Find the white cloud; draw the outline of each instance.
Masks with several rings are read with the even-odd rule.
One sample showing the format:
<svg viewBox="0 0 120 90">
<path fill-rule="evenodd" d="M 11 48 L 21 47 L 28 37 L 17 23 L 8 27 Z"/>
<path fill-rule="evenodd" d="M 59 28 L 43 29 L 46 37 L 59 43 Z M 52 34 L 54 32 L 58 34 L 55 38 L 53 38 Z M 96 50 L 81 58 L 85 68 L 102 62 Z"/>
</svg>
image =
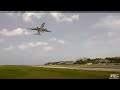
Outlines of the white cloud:
<svg viewBox="0 0 120 90">
<path fill-rule="evenodd" d="M 34 42 L 24 43 L 13 46 L 7 47 L 9 48 L 5 48 L 3 49 L 8 50 L 19 49 L 23 50 L 36 47 L 40 46 L 46 51 L 50 51 L 54 49 L 53 47 L 48 46 L 48 42 L 51 40 L 52 41 L 56 41 L 54 42 L 62 44 L 66 43 L 62 40 L 57 40 L 56 38 L 52 38 L 47 42 Z M 47 47 L 42 47 L 45 46 Z"/>
<path fill-rule="evenodd" d="M 89 38 L 89 40 L 93 40 L 97 39 L 97 36 L 93 36 Z"/>
<path fill-rule="evenodd" d="M 3 49 L 8 51 L 9 50 L 18 49 L 25 50 L 26 49 L 35 47 L 40 46 L 44 46 L 48 45 L 48 42 L 32 42 L 28 43 L 24 43 L 14 46 L 10 46 L 7 48 L 5 48 Z"/>
<path fill-rule="evenodd" d="M 4 48 L 4 50 L 9 51 L 9 50 L 13 50 L 15 48 L 12 46 L 7 47 L 9 48 Z"/>
<path fill-rule="evenodd" d="M 65 42 L 66 41 L 55 38 L 51 38 L 47 41 L 53 41 L 59 43 L 64 44 Z"/>
<path fill-rule="evenodd" d="M 115 39 L 119 38 L 120 30 L 119 31 L 120 27 L 120 16 L 114 16 L 110 15 L 105 17 L 100 18 L 98 22 L 95 22 L 97 23 L 93 25 L 92 28 L 99 28 L 100 30 L 100 28 L 106 31 L 104 32 L 106 33 L 105 35 L 103 31 L 103 33 L 106 37 L 107 35 L 107 39 L 111 39 L 110 40 L 114 38 Z"/>
<path fill-rule="evenodd" d="M 52 17 L 53 16 L 57 21 L 60 21 L 61 17 L 63 17 L 65 16 L 61 13 L 50 13 Z"/>
<path fill-rule="evenodd" d="M 70 17 L 63 15 L 65 14 L 59 13 L 50 13 L 53 18 L 54 18 L 59 22 L 61 22 L 66 21 L 71 22 L 75 20 L 79 20 L 79 15 L 75 15 L 69 16 Z"/>
<path fill-rule="evenodd" d="M 66 21 L 71 22 L 75 20 L 79 20 L 79 15 L 73 15 L 69 17 L 65 17 L 60 21 Z"/>
<path fill-rule="evenodd" d="M 6 29 L 4 29 L 0 31 L 0 35 L 7 36 L 11 36 L 24 35 L 29 35 L 31 33 L 29 33 L 24 29 L 19 28 L 9 31 Z"/>
<path fill-rule="evenodd" d="M 34 17 L 39 19 L 44 15 L 46 14 L 44 13 L 24 13 L 22 17 L 23 17 L 23 21 L 24 20 L 27 22 L 32 22 L 32 18 Z"/>
<path fill-rule="evenodd" d="M 13 16 L 13 13 L 6 13 L 7 15 L 12 16 Z"/>
<path fill-rule="evenodd" d="M 20 49 L 24 49 L 31 48 L 38 46 L 44 46 L 48 45 L 48 42 L 32 42 L 30 43 L 24 43 L 20 45 L 16 46 Z"/>
<path fill-rule="evenodd" d="M 4 41 L 4 39 L 2 37 L 0 40 L 0 43 Z"/>
<path fill-rule="evenodd" d="M 57 42 L 62 44 L 66 43 L 62 40 L 58 40 Z"/>
<path fill-rule="evenodd" d="M 115 37 L 119 34 L 116 32 L 109 32 L 107 33 L 108 37 Z"/>
<path fill-rule="evenodd" d="M 51 47 L 48 46 L 43 48 L 45 49 L 43 50 L 47 51 L 51 51 L 55 48 Z"/>
<path fill-rule="evenodd" d="M 89 38 L 85 40 L 82 44 L 84 48 L 95 48 L 93 49 L 98 48 L 105 46 L 105 45 L 107 42 L 102 38 L 101 37 L 103 36 L 92 35 L 94 36 L 88 37 Z"/>
<path fill-rule="evenodd" d="M 15 13 L 6 13 L 7 15 L 12 16 L 17 15 L 18 16 L 22 16 L 23 20 L 27 22 L 32 22 L 32 19 L 35 18 L 40 19 L 45 15 L 49 15 L 55 19 L 56 21 L 61 22 L 65 22 L 63 21 L 69 22 L 73 22 L 75 20 L 79 20 L 79 15 L 72 15 L 68 16 L 63 13 L 55 12 L 56 13 L 49 12 L 51 13 L 43 13 L 45 12 L 39 13 L 33 13 L 35 12 L 31 13 L 30 12 L 28 13 L 22 13 L 24 14 L 17 13 L 13 14 Z"/>
<path fill-rule="evenodd" d="M 107 34 L 108 41 L 115 41 L 120 39 L 120 32 L 115 31 L 117 32 L 113 31 L 108 31 Z M 117 43 L 119 42 L 118 40 Z M 114 44 L 115 44 L 115 43 L 114 42 Z"/>
<path fill-rule="evenodd" d="M 104 38 L 100 38 L 103 36 L 99 37 L 100 36 L 93 36 L 88 38 L 90 39 L 85 40 L 82 44 L 85 49 L 89 49 L 93 51 L 94 50 L 99 51 L 97 52 L 104 50 L 109 50 L 109 48 L 111 52 L 111 49 L 119 48 L 120 44 L 119 42 L 120 42 L 119 34 L 118 34 L 114 32 L 108 32 L 107 35 L 108 33 L 108 37 Z"/>
<path fill-rule="evenodd" d="M 115 16 L 109 15 L 111 16 L 107 16 L 100 19 L 97 23 L 92 26 L 94 28 L 100 27 L 104 28 L 115 29 L 120 29 L 120 16 Z"/>
<path fill-rule="evenodd" d="M 51 38 L 47 41 L 56 41 L 58 39 L 54 38 Z"/>
<path fill-rule="evenodd" d="M 11 16 L 21 16 L 23 14 L 21 13 L 17 13 L 13 12 L 15 13 L 5 13 L 6 15 Z"/>
</svg>

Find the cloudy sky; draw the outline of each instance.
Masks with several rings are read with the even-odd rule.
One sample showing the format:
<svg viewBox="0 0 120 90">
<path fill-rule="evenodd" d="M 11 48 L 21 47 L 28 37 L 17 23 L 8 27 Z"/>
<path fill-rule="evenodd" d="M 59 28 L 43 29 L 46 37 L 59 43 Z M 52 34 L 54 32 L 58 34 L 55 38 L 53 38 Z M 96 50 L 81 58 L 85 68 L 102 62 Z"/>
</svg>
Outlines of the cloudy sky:
<svg viewBox="0 0 120 90">
<path fill-rule="evenodd" d="M 18 13 L 14 13 L 8 12 L 10 13 L 0 13 L 0 64 L 25 64 L 29 65 L 42 64 L 53 61 L 72 60 L 74 60 L 78 58 L 87 57 L 93 58 L 100 57 L 102 58 L 112 56 L 119 56 L 120 52 L 120 13 L 101 13 L 103 12 L 97 13 L 93 13 L 71 12 L 67 13 L 57 12 L 41 12 L 37 13 L 37 12 Z M 50 33 L 46 32 L 41 35 L 33 35 L 38 32 L 26 29 L 27 28 L 35 28 L 38 26 L 40 27 L 43 22 L 45 22 L 45 28 L 46 28 L 51 31 Z"/>
</svg>

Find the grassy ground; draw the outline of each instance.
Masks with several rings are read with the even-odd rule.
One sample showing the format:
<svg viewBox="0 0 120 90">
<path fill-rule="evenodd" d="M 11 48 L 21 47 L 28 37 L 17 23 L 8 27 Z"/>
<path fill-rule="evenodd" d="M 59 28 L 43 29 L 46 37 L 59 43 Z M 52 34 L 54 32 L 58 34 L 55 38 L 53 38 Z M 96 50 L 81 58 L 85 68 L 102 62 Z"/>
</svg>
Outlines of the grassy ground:
<svg viewBox="0 0 120 90">
<path fill-rule="evenodd" d="M 45 68 L 38 67 L 22 66 L 0 66 L 0 79 L 109 79 L 110 74 L 119 74 L 120 76 L 120 72 L 115 72 L 99 71 L 93 71 L 81 70 L 77 70 L 61 69 Z"/>
</svg>

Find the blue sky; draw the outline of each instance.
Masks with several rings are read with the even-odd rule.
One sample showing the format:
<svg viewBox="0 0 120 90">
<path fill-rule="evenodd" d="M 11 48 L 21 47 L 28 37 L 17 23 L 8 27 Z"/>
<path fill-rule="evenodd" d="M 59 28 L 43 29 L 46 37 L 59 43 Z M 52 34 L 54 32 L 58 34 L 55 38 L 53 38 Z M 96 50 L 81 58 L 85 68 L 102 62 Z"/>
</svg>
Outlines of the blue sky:
<svg viewBox="0 0 120 90">
<path fill-rule="evenodd" d="M 14 64 L 33 65 L 31 64 L 36 65 L 43 64 L 49 62 L 55 61 L 70 60 L 76 60 L 77 58 L 88 57 L 92 58 L 101 57 L 101 58 L 115 56 L 119 56 L 120 50 L 120 14 L 118 13 L 95 13 L 71 12 L 67 13 L 57 12 L 42 12 L 36 13 L 38 12 L 16 13 L 10 12 L 8 13 L 0 13 L 0 64 Z M 48 33 L 48 32 L 44 33 L 41 35 L 33 35 L 37 32 L 26 29 L 27 28 L 33 28 L 41 25 L 44 21 L 45 23 L 45 28 L 53 32 Z"/>
</svg>

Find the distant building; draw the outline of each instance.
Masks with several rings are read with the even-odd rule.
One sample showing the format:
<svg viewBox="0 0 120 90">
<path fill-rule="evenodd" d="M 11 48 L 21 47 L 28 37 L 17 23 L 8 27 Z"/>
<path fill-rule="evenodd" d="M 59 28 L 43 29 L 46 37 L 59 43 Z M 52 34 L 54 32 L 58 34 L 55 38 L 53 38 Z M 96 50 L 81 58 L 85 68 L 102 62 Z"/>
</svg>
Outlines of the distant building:
<svg viewBox="0 0 120 90">
<path fill-rule="evenodd" d="M 86 63 L 86 65 L 92 65 L 92 63 Z"/>
</svg>

